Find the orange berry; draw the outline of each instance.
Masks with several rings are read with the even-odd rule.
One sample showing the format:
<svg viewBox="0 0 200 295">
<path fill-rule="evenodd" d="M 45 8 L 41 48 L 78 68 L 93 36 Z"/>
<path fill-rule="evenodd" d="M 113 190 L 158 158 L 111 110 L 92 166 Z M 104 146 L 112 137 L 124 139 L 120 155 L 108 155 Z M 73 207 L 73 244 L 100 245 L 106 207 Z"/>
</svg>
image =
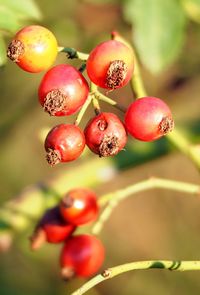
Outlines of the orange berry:
<svg viewBox="0 0 200 295">
<path fill-rule="evenodd" d="M 38 25 L 33 25 L 25 27 L 18 31 L 8 47 L 7 55 L 12 61 L 16 62 L 19 67 L 28 72 L 35 73 L 40 72 L 49 68 L 53 64 L 55 60 L 57 55 L 58 49 L 57 41 L 53 33 L 46 28 Z"/>
</svg>

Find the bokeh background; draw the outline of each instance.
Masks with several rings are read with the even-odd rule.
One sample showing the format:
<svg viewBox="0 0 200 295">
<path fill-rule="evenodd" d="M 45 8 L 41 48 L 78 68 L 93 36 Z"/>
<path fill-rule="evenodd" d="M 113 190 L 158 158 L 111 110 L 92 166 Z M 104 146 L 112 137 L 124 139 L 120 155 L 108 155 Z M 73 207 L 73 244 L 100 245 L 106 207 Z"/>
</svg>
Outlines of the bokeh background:
<svg viewBox="0 0 200 295">
<path fill-rule="evenodd" d="M 0 267 L 0 295 L 34 295 L 69 294 L 85 282 L 81 279 L 76 279 L 70 282 L 63 282 L 59 276 L 59 252 L 61 246 L 46 245 L 36 253 L 30 252 L 28 239 L 38 218 L 47 207 L 52 205 L 55 199 L 55 194 L 61 194 L 78 184 L 92 188 L 99 195 L 116 190 L 153 176 L 195 183 L 199 184 L 199 172 L 192 162 L 173 147 L 165 138 L 153 143 L 143 143 L 130 138 L 126 151 L 111 159 L 100 159 L 86 150 L 83 156 L 75 162 L 50 168 L 44 158 L 43 141 L 49 129 L 60 122 L 74 122 L 75 116 L 64 118 L 51 118 L 43 112 L 37 98 L 37 89 L 43 74 L 31 74 L 24 72 L 11 62 L 4 59 L 4 46 L 0 39 L 1 46 L 0 91 L 1 95 L 0 120 L 0 202 L 1 206 L 0 217 Z M 163 98 L 171 107 L 176 125 L 197 148 L 200 141 L 200 9 L 200 2 L 193 0 L 129 0 L 125 1 L 67 0 L 51 1 L 47 0 L 23 1 L 1 0 L 0 5 L 0 25 L 5 44 L 9 43 L 11 37 L 20 26 L 38 23 L 47 27 L 56 35 L 60 46 L 69 46 L 88 53 L 97 43 L 109 39 L 112 30 L 117 30 L 128 40 L 135 43 L 141 62 L 142 75 L 149 95 Z M 100 234 L 106 249 L 105 267 L 138 260 L 163 259 L 198 260 L 200 256 L 200 198 L 164 190 L 154 190 L 137 194 L 123 202 L 116 208 Z M 161 270 L 152 270 L 127 273 L 104 283 L 92 290 L 87 294 L 146 295 L 200 294 L 199 272 L 174 273 Z M 129 85 L 108 95 L 126 106 L 134 99 Z M 77 67 L 81 63 L 77 61 L 69 61 L 64 54 L 59 54 L 56 64 L 69 62 Z M 90 107 L 80 125 L 83 129 L 89 117 L 93 116 L 93 111 Z M 106 111 L 113 111 L 123 118 L 121 113 L 102 103 L 101 108 Z M 14 210 L 8 213 L 7 204 L 18 204 L 19 212 Z M 10 29 L 2 27 L 10 20 Z"/>
</svg>

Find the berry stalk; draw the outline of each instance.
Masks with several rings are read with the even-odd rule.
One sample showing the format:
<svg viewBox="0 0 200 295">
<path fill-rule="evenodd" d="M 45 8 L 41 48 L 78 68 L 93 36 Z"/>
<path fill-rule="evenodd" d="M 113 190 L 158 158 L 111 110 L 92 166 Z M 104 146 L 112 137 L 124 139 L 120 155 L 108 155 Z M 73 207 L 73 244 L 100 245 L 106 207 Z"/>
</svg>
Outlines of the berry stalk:
<svg viewBox="0 0 200 295">
<path fill-rule="evenodd" d="M 89 55 L 85 53 L 77 51 L 76 49 L 68 47 L 58 47 L 58 52 L 62 52 L 67 53 L 67 57 L 70 59 L 74 59 L 75 58 L 85 61 L 87 60 Z"/>
</svg>

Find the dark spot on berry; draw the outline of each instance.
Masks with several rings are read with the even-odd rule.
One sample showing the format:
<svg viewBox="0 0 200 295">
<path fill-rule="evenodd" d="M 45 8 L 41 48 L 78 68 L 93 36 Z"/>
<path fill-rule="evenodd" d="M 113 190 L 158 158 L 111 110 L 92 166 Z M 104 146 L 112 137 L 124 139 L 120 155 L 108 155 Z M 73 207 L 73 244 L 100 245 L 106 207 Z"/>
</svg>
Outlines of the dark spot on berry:
<svg viewBox="0 0 200 295">
<path fill-rule="evenodd" d="M 50 164 L 52 166 L 53 166 L 61 162 L 61 155 L 59 151 L 58 150 L 54 150 L 50 148 L 48 148 L 47 151 L 46 155 L 46 159 L 49 165 Z"/>
<path fill-rule="evenodd" d="M 171 117 L 165 116 L 167 117 L 164 117 L 160 123 L 158 129 L 159 127 L 159 132 L 163 135 L 165 135 L 173 130 L 174 126 L 174 121 Z"/>
<path fill-rule="evenodd" d="M 107 71 L 106 80 L 106 86 L 110 89 L 114 89 L 120 87 L 123 83 L 126 77 L 126 76 L 128 69 L 126 64 L 121 60 L 116 60 L 111 62 Z"/>
<path fill-rule="evenodd" d="M 66 108 L 67 100 L 67 96 L 62 93 L 59 89 L 54 89 L 47 93 L 43 107 L 44 111 L 48 112 L 52 116 L 56 114 L 57 112 L 62 111 Z"/>
<path fill-rule="evenodd" d="M 114 155 L 118 153 L 119 149 L 118 138 L 115 136 L 111 136 L 105 135 L 101 142 L 99 146 L 99 157 L 113 156 Z"/>
<path fill-rule="evenodd" d="M 20 57 L 23 55 L 25 50 L 24 45 L 20 40 L 13 40 L 9 45 L 7 51 L 7 57 L 9 58 L 14 62 L 18 62 Z"/>
</svg>

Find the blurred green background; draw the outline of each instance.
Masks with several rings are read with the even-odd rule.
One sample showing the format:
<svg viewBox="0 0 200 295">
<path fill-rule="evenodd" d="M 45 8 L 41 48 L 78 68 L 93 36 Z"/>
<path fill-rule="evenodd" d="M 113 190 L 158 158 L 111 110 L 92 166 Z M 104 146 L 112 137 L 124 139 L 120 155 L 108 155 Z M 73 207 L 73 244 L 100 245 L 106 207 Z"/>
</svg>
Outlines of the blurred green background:
<svg viewBox="0 0 200 295">
<path fill-rule="evenodd" d="M 43 140 L 51 127 L 61 122 L 74 122 L 75 116 L 64 118 L 51 118 L 43 112 L 37 98 L 37 89 L 43 74 L 31 74 L 24 72 L 5 58 L 5 48 L 16 31 L 24 25 L 40 23 L 50 29 L 58 39 L 59 45 L 72 47 L 87 53 L 98 43 L 109 39 L 112 30 L 118 30 L 125 38 L 134 43 L 142 64 L 142 74 L 149 95 L 163 98 L 171 107 L 176 124 L 191 141 L 198 146 L 200 135 L 200 0 L 128 0 L 120 1 L 98 0 L 52 1 L 0 0 L 0 86 L 1 99 L 0 118 L 0 196 L 1 212 L 0 219 L 4 220 L 5 203 L 9 201 L 20 204 L 27 198 L 23 210 L 30 216 L 18 219 L 18 212 L 13 212 L 8 218 L 15 229 L 14 233 L 5 223 L 0 222 L 1 235 L 0 254 L 0 295 L 33 295 L 69 294 L 83 284 L 84 280 L 76 279 L 69 283 L 60 280 L 58 262 L 60 246 L 47 245 L 35 254 L 30 251 L 28 238 L 31 234 L 37 218 L 45 208 L 54 202 L 54 190 L 60 194 L 77 185 L 90 186 L 100 195 L 153 176 L 162 177 L 183 181 L 199 183 L 199 173 L 191 161 L 177 151 L 164 139 L 151 143 L 143 143 L 130 138 L 126 151 L 111 159 L 100 159 L 86 150 L 83 156 L 75 162 L 50 168 L 45 161 L 44 156 Z M 136 195 L 120 204 L 115 210 L 106 224 L 100 236 L 106 248 L 106 258 L 104 267 L 112 266 L 126 262 L 151 259 L 174 259 L 191 260 L 200 259 L 200 202 L 199 198 L 162 190 L 154 190 Z M 147 295 L 200 294 L 199 272 L 180 273 L 155 270 L 128 273 L 106 282 L 91 291 L 87 294 L 100 294 Z M 129 85 L 108 95 L 126 106 L 134 99 Z M 67 61 L 65 54 L 59 54 L 56 64 L 68 62 L 76 66 L 81 64 L 77 61 Z M 91 107 L 80 125 L 84 128 L 88 118 L 94 115 Z M 122 117 L 121 113 L 102 103 L 102 109 L 116 112 Z"/>
</svg>

